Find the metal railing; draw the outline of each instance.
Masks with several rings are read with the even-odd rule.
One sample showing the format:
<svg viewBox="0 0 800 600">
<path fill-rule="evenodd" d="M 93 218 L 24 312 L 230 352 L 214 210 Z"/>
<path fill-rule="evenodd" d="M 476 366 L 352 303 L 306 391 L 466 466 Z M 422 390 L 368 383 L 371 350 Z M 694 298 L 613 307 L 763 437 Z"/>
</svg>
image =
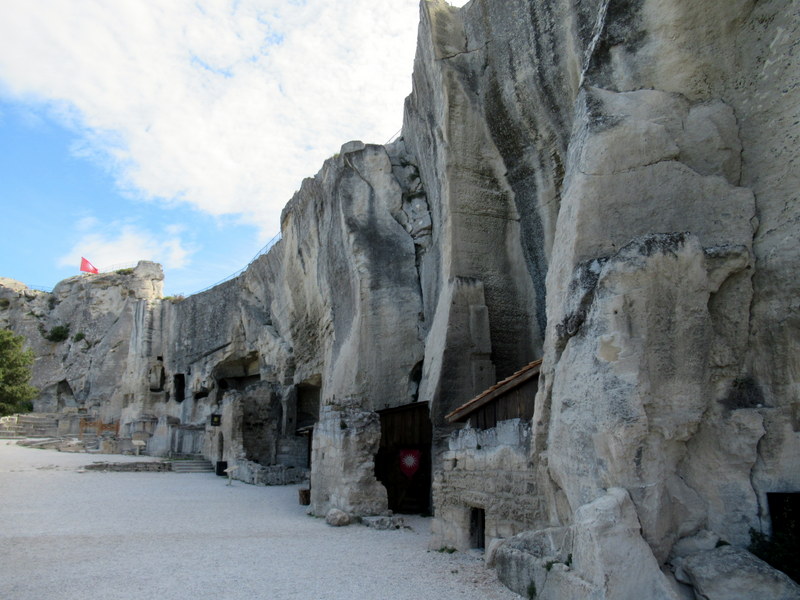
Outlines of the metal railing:
<svg viewBox="0 0 800 600">
<path fill-rule="evenodd" d="M 98 268 L 99 273 L 106 273 L 126 269 L 133 269 L 138 265 L 138 261 L 131 263 L 122 263 L 109 266 L 105 266 L 102 268 Z"/>
<path fill-rule="evenodd" d="M 397 140 L 400 136 L 402 132 L 402 126 L 393 136 L 389 138 L 389 140 L 384 143 L 384 146 L 388 145 L 393 142 Z"/>
<path fill-rule="evenodd" d="M 194 292 L 188 295 L 195 295 L 209 290 L 213 288 L 237 277 L 246 271 L 257 259 L 265 254 L 282 239 L 282 235 L 280 231 L 274 237 L 269 240 L 265 246 L 261 248 L 249 262 L 240 270 L 211 285 L 198 291 Z"/>
</svg>

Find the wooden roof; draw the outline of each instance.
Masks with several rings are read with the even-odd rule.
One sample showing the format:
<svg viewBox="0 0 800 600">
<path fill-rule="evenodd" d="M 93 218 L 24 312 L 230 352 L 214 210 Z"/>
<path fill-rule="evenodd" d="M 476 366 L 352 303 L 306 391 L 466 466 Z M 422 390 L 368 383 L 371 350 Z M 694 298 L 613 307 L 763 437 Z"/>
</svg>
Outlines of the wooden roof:
<svg viewBox="0 0 800 600">
<path fill-rule="evenodd" d="M 471 413 L 497 398 L 531 379 L 539 374 L 542 358 L 530 363 L 510 376 L 497 383 L 466 403 L 445 416 L 447 422 L 452 423 L 465 420 Z"/>
</svg>

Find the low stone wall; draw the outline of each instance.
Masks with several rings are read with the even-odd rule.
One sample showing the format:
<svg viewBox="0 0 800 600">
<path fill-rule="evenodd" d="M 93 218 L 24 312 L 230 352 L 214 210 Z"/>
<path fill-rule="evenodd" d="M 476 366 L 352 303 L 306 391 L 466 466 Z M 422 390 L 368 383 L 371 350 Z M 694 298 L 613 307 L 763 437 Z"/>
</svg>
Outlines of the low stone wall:
<svg viewBox="0 0 800 600">
<path fill-rule="evenodd" d="M 306 480 L 308 476 L 308 470 L 300 468 L 290 467 L 283 465 L 277 465 L 265 466 L 251 461 L 239 460 L 236 465 L 237 469 L 233 476 L 236 480 L 255 485 L 284 485 L 300 483 Z"/>
<path fill-rule="evenodd" d="M 82 467 L 86 470 L 112 472 L 164 472 L 172 470 L 171 464 L 166 462 L 155 461 L 141 462 L 100 463 L 95 463 Z"/>
<path fill-rule="evenodd" d="M 277 461 L 280 464 L 300 468 L 305 468 L 309 462 L 309 441 L 307 436 L 287 435 L 281 437 L 278 442 Z"/>
<path fill-rule="evenodd" d="M 529 423 L 514 419 L 500 422 L 494 429 L 482 430 L 468 428 L 452 433 L 448 440 L 449 449 L 441 455 L 439 467 L 434 474 L 432 490 L 435 514 L 432 524 L 431 548 L 453 547 L 463 551 L 475 546 L 475 536 L 470 533 L 475 526 L 474 509 L 483 510 L 483 536 L 487 549 L 492 541 L 499 538 L 508 538 L 532 528 L 537 519 L 539 502 L 536 496 L 535 473 L 529 463 L 531 429 Z"/>
</svg>

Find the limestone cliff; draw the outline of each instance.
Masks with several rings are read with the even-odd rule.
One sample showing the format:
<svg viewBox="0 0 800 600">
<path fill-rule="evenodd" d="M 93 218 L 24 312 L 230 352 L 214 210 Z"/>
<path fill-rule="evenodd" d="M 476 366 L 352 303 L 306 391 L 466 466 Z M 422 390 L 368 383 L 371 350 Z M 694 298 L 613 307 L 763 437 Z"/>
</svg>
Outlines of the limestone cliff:
<svg viewBox="0 0 800 600">
<path fill-rule="evenodd" d="M 36 356 L 31 383 L 41 391 L 34 403 L 34 409 L 39 412 L 73 411 L 80 407 L 95 410 L 109 420 L 118 418 L 127 395 L 138 395 L 148 385 L 140 375 L 152 352 L 152 335 L 161 328 L 154 320 L 153 305 L 158 304 L 162 295 L 163 274 L 160 265 L 141 261 L 137 267 L 94 276 L 83 275 L 63 280 L 49 293 L 30 290 L 23 285 L 7 279 L 0 280 L 0 326 L 9 328 L 26 337 Z"/>
<path fill-rule="evenodd" d="M 43 389 L 37 411 L 90 408 L 120 425 L 120 436 L 146 440 L 150 453 L 197 453 L 239 465 L 242 479 L 268 481 L 277 467 L 301 470 L 311 464 L 311 509 L 321 515 L 332 507 L 360 514 L 382 513 L 393 503 L 393 482 L 382 475 L 389 425 L 399 410 L 425 402 L 433 434 L 426 451 L 435 485 L 432 506 L 464 504 L 489 522 L 504 510 L 515 513 L 513 525 L 485 542 L 509 587 L 546 598 L 648 598 L 727 597 L 716 593 L 709 565 L 739 564 L 769 597 L 798 597 L 797 587 L 742 557 L 752 530 L 770 532 L 769 493 L 800 491 L 800 410 L 797 396 L 798 264 L 800 91 L 796 54 L 800 17 L 797 3 L 780 0 L 473 0 L 459 10 L 440 0 L 423 0 L 411 96 L 406 101 L 402 138 L 387 147 L 350 142 L 293 196 L 282 214 L 282 240 L 235 279 L 184 300 L 160 300 L 160 270 L 144 262 L 132 273 L 71 278 L 46 295 L 0 280 L 0 324 L 25 334 L 38 355 L 34 383 Z M 445 416 L 483 390 L 541 356 L 543 361 L 532 421 L 460 438 Z M 456 498 L 442 481 L 468 439 L 490 440 L 494 453 L 485 463 L 513 472 L 523 508 L 492 505 L 492 475 L 460 479 L 482 492 Z M 461 544 L 467 537 L 444 511 L 436 515 L 434 545 Z M 45 339 L 55 326 L 70 325 L 70 337 L 60 343 Z M 714 549 L 720 539 L 736 549 Z"/>
</svg>

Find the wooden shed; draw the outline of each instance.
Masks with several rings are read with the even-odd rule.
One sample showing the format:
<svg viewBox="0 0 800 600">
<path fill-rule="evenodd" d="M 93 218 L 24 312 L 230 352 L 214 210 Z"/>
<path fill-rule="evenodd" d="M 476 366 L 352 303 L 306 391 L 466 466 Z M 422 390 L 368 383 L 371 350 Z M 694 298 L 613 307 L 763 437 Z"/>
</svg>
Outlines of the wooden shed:
<svg viewBox="0 0 800 600">
<path fill-rule="evenodd" d="M 452 423 L 469 421 L 472 427 L 478 429 L 488 429 L 496 426 L 498 422 L 516 418 L 528 420 L 533 416 L 535 395 L 538 389 L 538 378 L 542 359 L 530 363 L 510 376 L 494 385 L 466 403 L 445 416 L 446 422 Z"/>
</svg>

